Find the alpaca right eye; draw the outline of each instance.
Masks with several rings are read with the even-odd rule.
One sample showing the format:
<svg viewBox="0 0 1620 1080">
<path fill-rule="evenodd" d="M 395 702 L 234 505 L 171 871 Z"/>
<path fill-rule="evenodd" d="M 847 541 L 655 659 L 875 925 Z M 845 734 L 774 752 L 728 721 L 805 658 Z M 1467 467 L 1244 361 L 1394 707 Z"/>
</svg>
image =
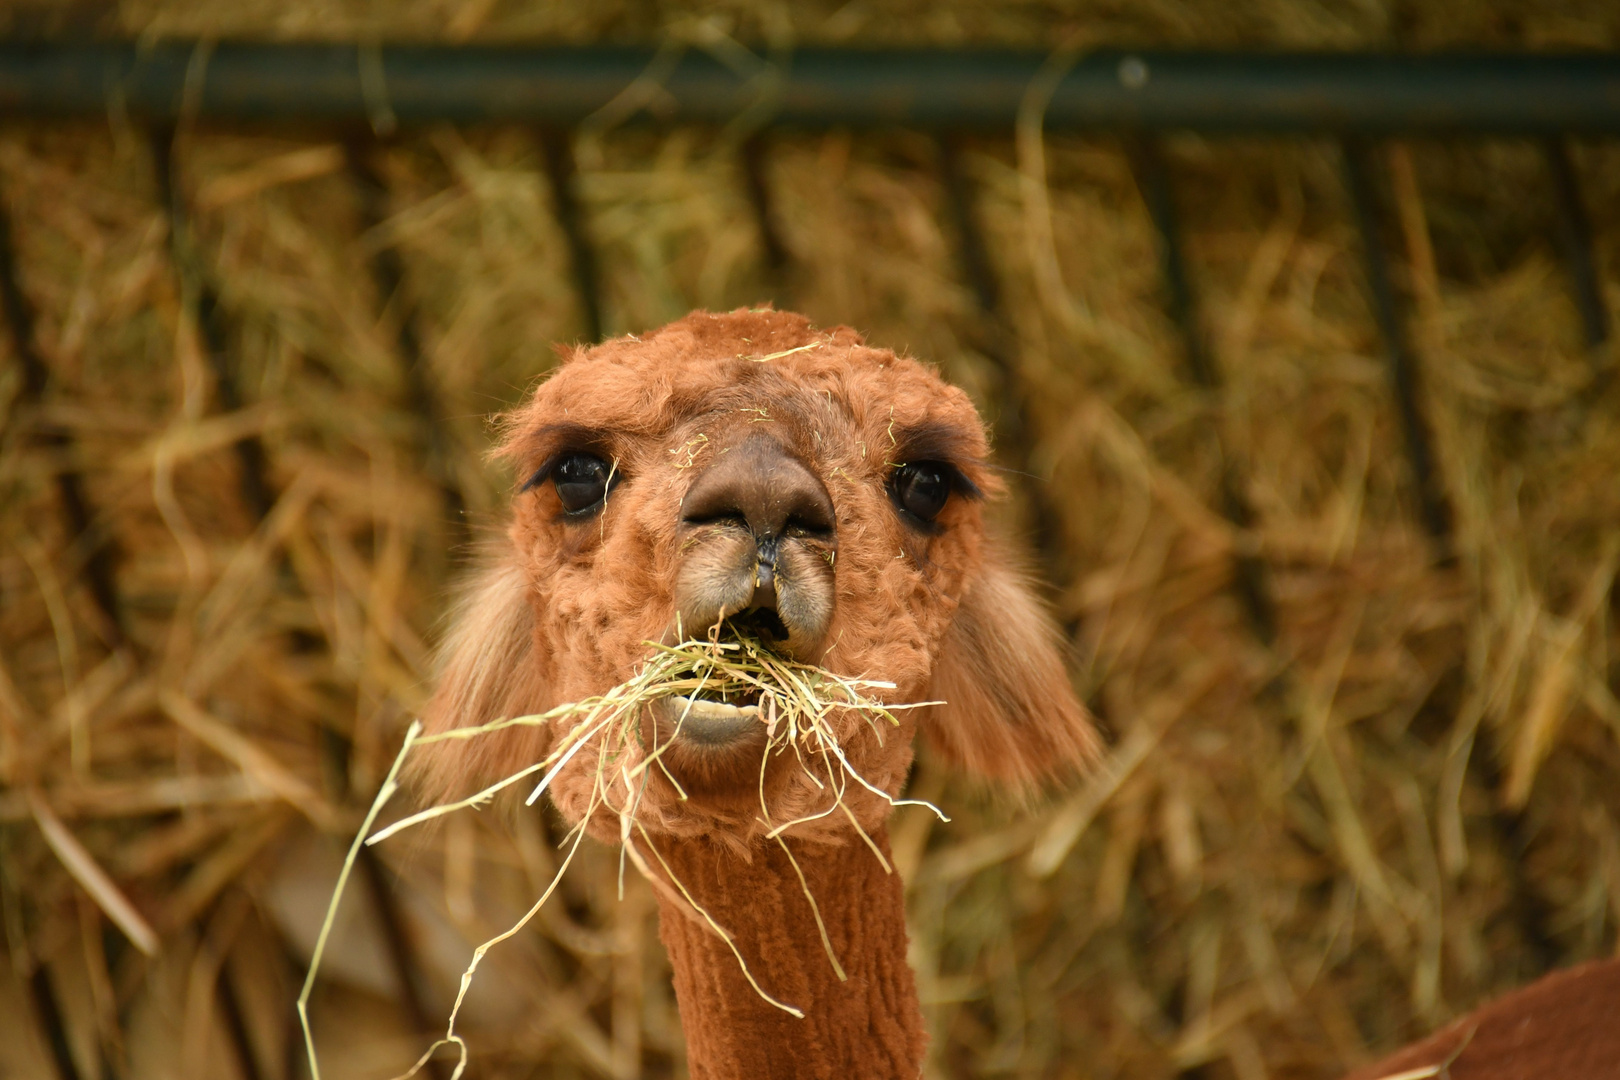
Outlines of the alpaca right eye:
<svg viewBox="0 0 1620 1080">
<path fill-rule="evenodd" d="M 954 468 L 941 462 L 925 462 L 900 465 L 890 479 L 891 496 L 896 506 L 924 526 L 931 525 L 943 509 L 953 489 Z"/>
<path fill-rule="evenodd" d="M 565 511 L 571 514 L 584 512 L 601 503 L 607 494 L 612 477 L 613 471 L 607 462 L 597 456 L 586 453 L 573 453 L 562 458 L 552 468 L 551 475 L 558 497 Z"/>
</svg>

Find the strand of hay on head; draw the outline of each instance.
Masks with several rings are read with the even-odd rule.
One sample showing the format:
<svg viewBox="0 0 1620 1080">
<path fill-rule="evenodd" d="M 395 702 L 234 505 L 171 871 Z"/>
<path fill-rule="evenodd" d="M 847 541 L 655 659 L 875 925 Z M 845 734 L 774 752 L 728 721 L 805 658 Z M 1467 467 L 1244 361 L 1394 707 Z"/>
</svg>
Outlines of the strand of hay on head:
<svg viewBox="0 0 1620 1080">
<path fill-rule="evenodd" d="M 361 845 L 374 845 L 402 831 L 459 810 L 486 806 L 499 792 L 540 772 L 542 776 L 525 801 L 531 806 L 584 747 L 599 742 L 593 787 L 586 811 L 563 840 L 570 848 L 541 896 L 511 927 L 479 945 L 462 976 L 444 1035 L 429 1046 L 400 1080 L 416 1075 L 443 1046 L 455 1045 L 459 1058 L 451 1080 L 459 1080 L 468 1062 L 468 1047 L 455 1025 L 474 975 L 488 951 L 526 927 L 553 894 L 577 852 L 590 820 L 601 809 L 618 814 L 622 852 L 655 887 L 673 889 L 685 906 L 731 947 L 745 978 L 762 1000 L 801 1019 L 804 1011 L 772 996 L 759 984 L 732 942 L 732 935 L 713 918 L 677 877 L 636 815 L 651 769 L 657 765 L 684 800 L 687 795 L 661 761 L 702 693 L 723 699 L 758 693 L 760 722 L 768 733 L 761 768 L 761 811 L 770 833 L 799 871 L 783 832 L 841 810 L 889 874 L 893 869 L 844 801 L 851 782 L 895 805 L 927 806 L 942 822 L 950 819 L 929 801 L 896 798 L 861 776 L 849 760 L 829 722 L 838 713 L 852 711 L 861 716 L 881 743 L 884 727 L 898 728 L 896 712 L 940 703 L 888 704 L 872 694 L 896 689 L 892 682 L 850 677 L 781 657 L 744 632 L 734 640 L 688 640 L 672 646 L 648 642 L 650 657 L 632 678 L 600 695 L 561 705 L 548 711 L 425 736 L 414 723 L 346 858 L 325 917 L 298 1006 L 314 1080 L 320 1077 L 306 1006 L 349 873 Z M 431 806 L 371 833 L 378 814 L 397 789 L 397 776 L 413 749 L 427 744 L 477 738 L 516 727 L 569 724 L 548 755 L 462 799 Z M 833 796 L 829 807 L 813 815 L 774 824 L 763 786 L 765 764 L 772 756 L 793 752 L 808 777 Z M 687 699 L 668 740 L 648 747 L 642 721 L 646 709 L 658 701 L 678 697 Z M 845 976 L 804 875 L 797 875 L 815 917 L 828 958 L 841 981 Z M 613 806 L 610 778 L 618 776 L 627 795 L 624 806 Z M 663 872 L 656 875 L 632 838 L 633 827 Z M 806 758 L 821 763 L 822 777 L 812 770 Z"/>
</svg>

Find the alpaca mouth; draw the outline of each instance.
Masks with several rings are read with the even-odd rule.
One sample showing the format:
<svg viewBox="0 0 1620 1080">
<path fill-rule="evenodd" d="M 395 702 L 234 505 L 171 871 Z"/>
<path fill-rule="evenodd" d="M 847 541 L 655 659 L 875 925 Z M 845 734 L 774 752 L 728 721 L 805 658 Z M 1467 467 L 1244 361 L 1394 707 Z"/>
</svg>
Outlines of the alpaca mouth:
<svg viewBox="0 0 1620 1080">
<path fill-rule="evenodd" d="M 790 632 L 776 610 L 768 607 L 759 607 L 727 618 L 723 624 L 722 640 L 746 635 L 767 648 L 785 643 L 790 639 Z"/>
<path fill-rule="evenodd" d="M 712 749 L 742 747 L 758 741 L 767 734 L 760 704 L 761 692 L 758 687 L 738 687 L 734 683 L 725 690 L 702 689 L 687 695 L 674 695 L 659 702 L 656 709 L 660 738 Z M 745 642 L 751 649 L 774 652 L 772 646 L 786 640 L 787 632 L 776 612 L 765 609 L 726 619 L 719 628 L 718 641 Z"/>
<path fill-rule="evenodd" d="M 702 688 L 687 695 L 671 695 L 652 706 L 659 742 L 676 742 L 710 751 L 762 750 L 770 737 L 760 705 L 760 688 L 732 682 L 724 688 Z M 710 632 L 716 642 L 741 644 L 749 651 L 783 658 L 781 650 L 790 635 L 780 616 L 767 606 L 729 616 Z"/>
<path fill-rule="evenodd" d="M 758 704 L 739 704 L 693 696 L 674 696 L 662 702 L 662 725 L 668 728 L 669 737 L 697 745 L 719 748 L 738 744 L 752 734 L 765 735 Z"/>
</svg>

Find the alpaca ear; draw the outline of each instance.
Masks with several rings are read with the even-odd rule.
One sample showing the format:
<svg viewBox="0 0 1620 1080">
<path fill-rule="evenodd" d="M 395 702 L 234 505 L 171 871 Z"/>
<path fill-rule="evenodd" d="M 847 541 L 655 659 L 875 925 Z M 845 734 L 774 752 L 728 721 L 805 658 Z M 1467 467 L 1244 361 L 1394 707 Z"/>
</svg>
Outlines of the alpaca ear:
<svg viewBox="0 0 1620 1080">
<path fill-rule="evenodd" d="M 535 648 L 533 616 L 526 573 L 509 559 L 492 565 L 475 574 L 451 616 L 450 630 L 440 648 L 436 688 L 423 712 L 424 733 L 430 735 L 543 711 L 549 704 Z M 465 740 L 455 739 L 426 745 L 414 758 L 409 769 L 410 782 L 422 798 L 437 802 L 510 773 L 514 762 L 538 761 L 546 752 L 550 729 L 543 726 L 517 728 Z"/>
<path fill-rule="evenodd" d="M 1004 554 L 992 550 L 963 598 L 936 661 L 929 699 L 945 702 L 928 710 L 922 726 L 930 742 L 955 764 L 980 776 L 1031 787 L 1083 766 L 1097 756 L 1098 739 L 1087 712 L 1074 693 L 1066 672 L 1059 633 L 1022 573 L 1007 564 Z"/>
</svg>

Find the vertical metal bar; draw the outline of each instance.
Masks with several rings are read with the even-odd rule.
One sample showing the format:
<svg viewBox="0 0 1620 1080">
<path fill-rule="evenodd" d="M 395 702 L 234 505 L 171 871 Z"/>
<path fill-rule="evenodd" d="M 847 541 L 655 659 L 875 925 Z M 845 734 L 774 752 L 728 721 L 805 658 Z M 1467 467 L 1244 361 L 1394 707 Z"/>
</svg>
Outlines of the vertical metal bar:
<svg viewBox="0 0 1620 1080">
<path fill-rule="evenodd" d="M 126 643 L 126 634 L 115 572 L 116 553 L 112 539 L 104 534 L 79 473 L 69 462 L 74 443 L 68 431 L 58 425 L 46 423 L 39 428 L 39 440 L 60 459 L 54 464 L 66 540 L 83 564 L 84 575 L 93 600 L 103 619 L 102 636 L 114 649 Z M 4 310 L 13 349 L 23 373 L 22 400 L 34 406 L 42 405 L 50 380 L 49 371 L 36 346 L 33 309 L 18 281 L 14 238 L 8 209 L 0 202 L 0 305 Z"/>
<path fill-rule="evenodd" d="M 237 1066 L 243 1080 L 263 1080 L 263 1074 L 248 1031 L 246 1020 L 239 997 L 232 982 L 228 963 L 222 963 L 216 979 L 216 996 Z"/>
<path fill-rule="evenodd" d="M 995 375 L 994 393 L 1000 410 L 995 422 L 999 450 L 1029 479 L 1024 485 L 1032 514 L 1038 552 L 1051 582 L 1058 586 L 1067 579 L 1061 517 L 1052 504 L 1049 488 L 1033 469 L 1035 438 L 1029 418 L 1026 391 L 1018 375 L 1016 339 L 1001 309 L 999 284 L 989 258 L 972 183 L 962 168 L 962 143 L 960 137 L 949 133 L 937 142 L 937 166 L 946 200 L 946 210 L 955 234 L 958 268 L 977 301 L 981 325 L 972 345 L 991 362 Z M 1072 637 L 1075 626 L 1065 625 Z"/>
<path fill-rule="evenodd" d="M 48 369 L 36 348 L 34 334 L 34 315 L 32 307 L 22 292 L 17 276 L 14 242 L 8 207 L 0 204 L 0 299 L 3 303 L 15 354 L 23 373 L 22 397 L 31 403 L 38 403 L 43 400 L 49 381 Z"/>
<path fill-rule="evenodd" d="M 390 961 L 400 985 L 402 1001 L 407 1020 L 416 1032 L 429 1034 L 436 1030 L 428 1015 L 415 979 L 411 945 L 399 907 L 387 880 L 387 870 L 374 849 L 362 845 L 357 862 L 376 912 Z M 439 1080 L 444 1078 L 444 1064 L 436 1059 L 430 1059 L 425 1067 L 428 1073 Z"/>
<path fill-rule="evenodd" d="M 1157 141 L 1145 138 L 1133 142 L 1127 150 L 1158 235 L 1161 267 L 1169 313 L 1180 331 L 1188 372 L 1194 384 L 1213 397 L 1221 391 L 1221 375 L 1206 343 L 1199 317 L 1196 296 L 1187 269 L 1181 237 L 1180 222 L 1170 175 Z M 1238 464 L 1228 457 L 1218 429 L 1213 431 L 1213 445 L 1220 459 L 1219 490 L 1223 514 L 1239 533 L 1234 553 L 1234 586 L 1257 639 L 1269 646 L 1275 639 L 1277 628 L 1276 615 L 1264 561 L 1258 553 L 1253 535 L 1257 517 L 1244 491 L 1245 481 Z"/>
<path fill-rule="evenodd" d="M 183 284 L 183 294 L 194 298 L 197 326 L 214 375 L 216 395 L 221 412 L 236 412 L 244 406 L 236 368 L 230 352 L 225 313 L 202 265 L 185 196 L 175 177 L 176 128 L 167 125 L 151 131 L 151 151 L 159 195 L 169 223 L 171 257 Z M 236 441 L 241 496 L 257 520 L 262 520 L 272 508 L 276 497 L 270 482 L 263 444 L 256 435 L 249 434 Z"/>
<path fill-rule="evenodd" d="M 414 309 L 406 297 L 404 265 L 396 246 L 378 243 L 369 262 L 381 312 L 392 310 L 396 332 L 396 341 L 402 363 L 408 404 L 419 420 L 420 449 L 428 471 L 439 486 L 445 512 L 458 536 L 466 533 L 465 504 L 455 473 L 445 435 L 444 419 L 417 329 Z M 346 143 L 348 167 L 356 190 L 362 231 L 375 232 L 388 218 L 388 191 L 371 158 L 376 144 L 369 139 L 353 138 Z"/>
<path fill-rule="evenodd" d="M 231 353 L 226 314 L 203 266 L 182 184 L 176 178 L 177 131 L 173 126 L 155 128 L 151 133 L 151 149 L 158 192 L 169 222 L 171 257 L 183 286 L 182 293 L 193 300 L 196 324 L 213 370 L 218 407 L 224 412 L 234 412 L 244 406 Z M 251 434 L 236 442 L 241 496 L 254 521 L 262 524 L 272 510 L 278 495 L 269 478 L 263 442 Z M 222 965 L 214 990 L 225 1024 L 225 1031 L 241 1074 L 248 1080 L 260 1080 L 258 1062 L 227 965 Z M 285 562 L 281 568 L 282 578 L 292 581 Z"/>
<path fill-rule="evenodd" d="M 28 983 L 33 1006 L 45 1031 L 52 1059 L 61 1080 L 79 1080 L 80 1074 L 70 1048 L 63 1019 L 52 984 L 43 961 L 39 961 L 28 977 Z"/>
<path fill-rule="evenodd" d="M 1406 337 L 1380 233 L 1382 220 L 1368 145 L 1351 137 L 1342 143 L 1346 176 L 1362 238 L 1367 279 L 1376 317 L 1389 356 L 1391 381 L 1405 435 L 1425 524 L 1439 548 L 1442 564 L 1451 561 L 1451 511 L 1435 474 L 1429 434 L 1419 403 L 1420 386 L 1418 361 Z M 1549 911 L 1523 870 L 1529 843 L 1529 825 L 1523 814 L 1503 808 L 1498 792 L 1501 782 L 1499 759 L 1488 725 L 1479 726 L 1467 768 L 1480 779 L 1496 808 L 1491 817 L 1511 882 L 1511 910 L 1525 942 L 1540 970 L 1549 970 L 1559 958 L 1556 943 L 1548 931 Z"/>
<path fill-rule="evenodd" d="M 999 283 L 989 257 L 971 183 L 962 168 L 963 139 L 959 134 L 949 133 L 938 141 L 939 170 L 944 189 L 947 210 L 958 241 L 957 253 L 960 269 L 975 297 L 982 313 L 1000 319 L 1001 303 Z"/>
<path fill-rule="evenodd" d="M 1376 320 L 1388 354 L 1390 377 L 1416 486 L 1424 525 L 1439 548 L 1442 563 L 1451 559 L 1452 512 L 1437 478 L 1429 429 L 1420 404 L 1420 380 L 1418 360 L 1407 338 L 1388 269 L 1388 262 L 1381 235 L 1382 216 L 1374 183 L 1368 148 L 1363 140 L 1351 136 L 1341 143 L 1347 181 L 1362 239 L 1365 271 Z"/>
<path fill-rule="evenodd" d="M 1185 359 L 1192 379 L 1202 390 L 1219 391 L 1221 380 L 1208 351 L 1198 320 L 1196 301 L 1186 267 L 1178 212 L 1162 151 L 1155 140 L 1145 138 L 1132 143 L 1129 151 L 1134 170 L 1158 234 L 1161 269 L 1166 289 L 1166 301 L 1171 316 L 1182 336 Z"/>
<path fill-rule="evenodd" d="M 1609 313 L 1603 299 L 1592 243 L 1593 230 L 1566 138 L 1550 137 L 1542 141 L 1542 147 L 1554 187 L 1556 218 L 1556 238 L 1569 273 L 1573 297 L 1581 322 L 1584 340 L 1590 354 L 1596 375 L 1603 376 L 1606 356 L 1604 350 L 1610 336 Z"/>
<path fill-rule="evenodd" d="M 1560 963 L 1560 951 L 1550 928 L 1553 916 L 1550 906 L 1537 891 L 1527 870 L 1529 850 L 1535 827 L 1525 812 L 1508 809 L 1502 797 L 1504 783 L 1503 756 L 1491 724 L 1481 722 L 1476 730 L 1467 768 L 1483 786 L 1492 810 L 1490 820 L 1509 885 L 1508 912 L 1518 928 L 1537 974 L 1551 970 Z"/>
<path fill-rule="evenodd" d="M 1570 276 L 1570 282 L 1592 368 L 1593 380 L 1587 389 L 1588 399 L 1594 398 L 1605 390 L 1617 372 L 1616 356 L 1611 346 L 1611 317 L 1606 303 L 1593 246 L 1594 229 L 1588 212 L 1568 140 L 1564 137 L 1547 137 L 1542 144 L 1554 187 L 1556 215 L 1556 238 Z M 1620 694 L 1620 658 L 1605 673 L 1610 690 Z M 1620 588 L 1611 593 L 1612 618 L 1620 621 Z"/>
<path fill-rule="evenodd" d="M 464 503 L 453 470 L 443 431 L 443 418 L 417 332 L 413 311 L 405 297 L 405 267 L 396 247 L 378 243 L 370 260 L 380 311 L 394 310 L 398 348 L 403 366 L 409 403 L 419 420 L 422 452 L 427 467 L 438 483 L 446 512 L 457 535 L 465 535 Z M 401 915 L 372 852 L 362 849 L 358 862 L 387 945 L 390 962 L 399 983 L 406 1018 L 419 1033 L 433 1031 L 415 980 L 410 945 L 404 933 Z M 377 144 L 371 138 L 355 137 L 346 142 L 347 164 L 355 186 L 362 231 L 376 231 L 388 218 L 388 191 L 371 158 Z M 442 1063 L 430 1060 L 427 1064 L 429 1074 L 443 1079 Z M 336 772 L 346 778 L 346 767 Z"/>
<path fill-rule="evenodd" d="M 387 880 L 388 871 L 375 850 L 362 844 L 356 859 L 361 887 L 370 903 L 383 936 L 387 961 L 399 986 L 405 1018 L 416 1033 L 434 1035 L 436 1026 L 429 1018 L 414 971 L 411 941 L 397 900 Z M 332 784 L 332 796 L 340 803 L 347 803 L 353 794 L 349 787 L 351 742 L 333 732 L 333 737 L 322 739 L 322 763 Z M 445 1080 L 444 1063 L 430 1058 L 425 1070 L 436 1080 Z M 289 1072 L 294 1072 L 302 1048 L 288 1058 Z M 297 1044 L 301 1033 L 295 1033 L 292 1040 Z"/>
<path fill-rule="evenodd" d="M 790 306 L 788 279 L 793 260 L 783 238 L 776 218 L 772 196 L 766 173 L 767 136 L 757 133 L 743 142 L 740 152 L 746 191 L 765 259 L 765 266 L 773 299 L 781 306 Z"/>
<path fill-rule="evenodd" d="M 972 184 L 962 168 L 962 140 L 953 133 L 938 141 L 938 168 L 946 200 L 946 210 L 957 239 L 956 252 L 959 271 L 973 293 L 981 318 L 980 339 L 973 343 L 993 364 L 1000 415 L 996 419 L 997 438 L 1014 456 L 1020 468 L 1030 469 L 1034 439 L 1029 427 L 1023 390 L 1018 378 L 1014 337 L 1002 311 L 999 285 L 989 257 Z"/>
<path fill-rule="evenodd" d="M 540 131 L 538 137 L 553 198 L 554 214 L 568 244 L 586 339 L 593 344 L 604 337 L 598 263 L 576 192 L 577 170 L 570 132 L 549 128 Z"/>
</svg>

